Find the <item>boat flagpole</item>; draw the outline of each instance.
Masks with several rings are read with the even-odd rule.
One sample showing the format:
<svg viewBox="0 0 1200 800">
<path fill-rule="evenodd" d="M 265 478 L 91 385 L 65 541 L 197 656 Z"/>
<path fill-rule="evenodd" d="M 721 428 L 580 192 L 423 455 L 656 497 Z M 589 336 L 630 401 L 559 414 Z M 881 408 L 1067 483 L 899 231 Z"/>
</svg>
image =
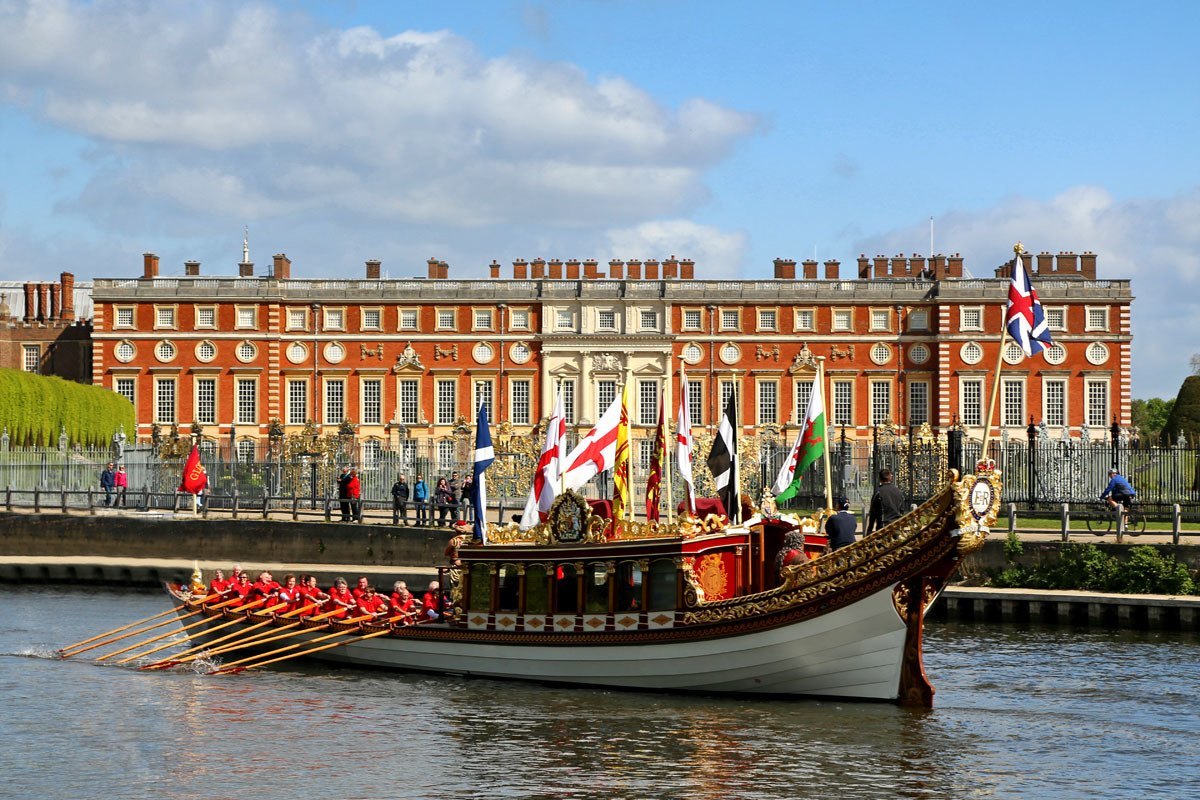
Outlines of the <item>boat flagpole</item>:
<svg viewBox="0 0 1200 800">
<path fill-rule="evenodd" d="M 561 495 L 565 493 L 565 464 L 560 461 L 558 468 L 558 485 L 556 494 Z M 557 381 L 557 397 L 562 398 L 562 385 L 563 381 L 560 376 Z M 558 451 L 561 455 L 561 446 Z"/>
<path fill-rule="evenodd" d="M 673 474 L 674 470 L 671 465 L 671 454 L 674 447 L 668 447 L 668 436 L 670 425 L 666 413 L 672 409 L 672 383 L 674 378 L 673 361 L 673 352 L 669 352 L 667 362 L 668 368 L 665 383 L 665 395 L 660 401 L 660 417 L 662 428 L 657 435 L 662 435 L 662 443 L 665 463 L 660 467 L 665 474 L 667 506 L 667 525 L 672 524 L 674 515 Z"/>
<path fill-rule="evenodd" d="M 1008 336 L 1008 331 L 1006 315 L 1006 306 L 1002 306 L 1001 313 L 1001 336 L 999 342 L 996 365 L 993 375 L 993 384 L 983 429 L 981 449 L 979 461 L 987 460 L 992 422 L 998 401 L 1001 379 L 1001 374 L 1004 361 L 1004 351 Z M 1022 242 L 1018 242 L 1013 246 L 1014 256 L 1012 271 L 1022 268 L 1021 256 L 1025 251 Z"/>
<path fill-rule="evenodd" d="M 826 508 L 831 511 L 835 511 L 832 493 L 830 439 L 829 433 L 830 427 L 830 410 L 826 402 L 827 396 L 825 392 L 825 374 L 824 367 L 825 357 L 821 355 L 818 359 L 818 369 L 817 376 L 814 386 L 814 391 L 820 391 L 821 407 L 824 411 L 823 452 L 824 478 L 826 501 Z"/>
<path fill-rule="evenodd" d="M 736 520 L 739 524 L 743 522 L 742 515 L 740 476 L 741 471 L 740 466 L 739 442 L 742 425 L 742 412 L 740 398 L 741 385 L 737 369 L 732 370 L 734 382 L 733 387 L 734 418 L 732 427 L 733 431 L 732 475 L 733 489 L 732 497 L 736 507 Z"/>
</svg>

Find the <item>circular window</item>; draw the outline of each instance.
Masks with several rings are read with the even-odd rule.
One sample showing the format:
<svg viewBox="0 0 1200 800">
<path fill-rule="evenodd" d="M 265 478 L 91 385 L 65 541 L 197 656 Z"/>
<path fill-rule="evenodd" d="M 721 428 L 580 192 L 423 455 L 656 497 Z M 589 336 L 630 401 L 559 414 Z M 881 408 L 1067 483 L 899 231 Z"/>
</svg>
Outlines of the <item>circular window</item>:
<svg viewBox="0 0 1200 800">
<path fill-rule="evenodd" d="M 703 350 L 699 344 L 693 342 L 686 345 L 683 350 L 682 355 L 686 363 L 693 365 L 699 363 L 703 356 Z"/>
<path fill-rule="evenodd" d="M 342 362 L 346 356 L 346 351 L 343 345 L 337 342 L 329 342 L 324 349 L 324 358 L 330 363 L 334 364 Z"/>
<path fill-rule="evenodd" d="M 731 365 L 736 363 L 740 360 L 741 352 L 737 345 L 733 343 L 727 343 L 720 349 L 720 357 L 723 362 Z"/>
<path fill-rule="evenodd" d="M 1005 346 L 1004 355 L 1003 357 L 1005 362 L 1011 365 L 1019 364 L 1025 357 L 1025 355 L 1021 345 L 1014 341 L 1009 341 Z"/>
<path fill-rule="evenodd" d="M 116 359 L 124 363 L 132 361 L 136 354 L 136 348 L 130 341 L 121 341 L 116 344 L 115 349 L 115 355 Z"/>
<path fill-rule="evenodd" d="M 289 361 L 296 364 L 302 363 L 307 359 L 308 353 L 307 347 L 303 343 L 297 342 L 293 342 L 287 347 L 286 354 Z"/>
<path fill-rule="evenodd" d="M 1109 352 L 1107 347 L 1103 344 L 1099 342 L 1095 342 L 1088 346 L 1086 353 L 1086 357 L 1089 362 L 1094 365 L 1099 365 L 1105 363 L 1109 357 Z"/>
<path fill-rule="evenodd" d="M 892 352 L 891 348 L 887 343 L 879 342 L 872 346 L 870 353 L 870 358 L 876 364 L 880 365 L 885 364 L 891 360 L 892 356 Z"/>
<path fill-rule="evenodd" d="M 163 341 L 157 344 L 155 350 L 155 355 L 157 359 L 164 362 L 168 362 L 174 359 L 176 355 L 176 348 L 171 342 Z"/>
<path fill-rule="evenodd" d="M 210 341 L 205 340 L 197 344 L 195 352 L 198 360 L 205 363 L 211 362 L 216 356 L 216 346 Z"/>
<path fill-rule="evenodd" d="M 909 348 L 908 355 L 909 360 L 915 364 L 924 364 L 930 359 L 931 352 L 928 346 L 924 344 L 919 343 L 913 345 Z"/>
<path fill-rule="evenodd" d="M 983 349 L 977 342 L 967 342 L 962 347 L 960 351 L 961 360 L 968 365 L 974 365 L 979 363 L 983 358 Z"/>
<path fill-rule="evenodd" d="M 495 354 L 494 350 L 491 345 L 485 342 L 479 342 L 473 349 L 472 353 L 474 360 L 478 363 L 485 364 L 491 362 Z"/>
<path fill-rule="evenodd" d="M 1058 343 L 1053 343 L 1043 351 L 1043 355 L 1047 363 L 1054 365 L 1059 365 L 1065 362 L 1067 356 L 1067 352 L 1064 346 Z"/>
<path fill-rule="evenodd" d="M 244 341 L 237 345 L 236 355 L 239 360 L 243 362 L 250 362 L 257 356 L 257 348 L 252 342 Z"/>
<path fill-rule="evenodd" d="M 513 363 L 519 364 L 523 364 L 529 361 L 532 354 L 528 345 L 523 342 L 519 342 L 512 345 L 510 352 L 510 357 Z"/>
</svg>

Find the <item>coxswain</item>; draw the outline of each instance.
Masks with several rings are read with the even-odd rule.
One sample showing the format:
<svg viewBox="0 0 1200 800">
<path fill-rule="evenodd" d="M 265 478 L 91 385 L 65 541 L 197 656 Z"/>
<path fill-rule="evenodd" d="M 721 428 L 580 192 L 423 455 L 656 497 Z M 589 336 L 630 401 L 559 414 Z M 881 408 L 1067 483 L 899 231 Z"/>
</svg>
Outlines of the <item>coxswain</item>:
<svg viewBox="0 0 1200 800">
<path fill-rule="evenodd" d="M 420 614 L 422 620 L 435 620 L 439 619 L 441 615 L 439 610 L 440 604 L 440 585 L 438 581 L 431 581 L 422 599 L 422 606 Z"/>
<path fill-rule="evenodd" d="M 395 581 L 390 600 L 393 613 L 397 615 L 403 615 L 402 624 L 411 624 L 415 615 L 416 603 L 416 598 L 408 589 L 405 581 Z"/>
<path fill-rule="evenodd" d="M 776 575 L 782 577 L 785 567 L 806 563 L 810 559 L 804 549 L 805 539 L 803 532 L 794 530 L 785 535 L 783 545 L 776 555 L 775 560 Z"/>
<path fill-rule="evenodd" d="M 348 612 L 356 608 L 356 600 L 348 588 L 346 580 L 342 577 L 338 577 L 328 592 L 329 598 L 324 608 L 324 612 L 335 612 L 331 618 L 338 619 L 346 618 Z"/>
<path fill-rule="evenodd" d="M 368 578 L 364 576 L 360 576 L 355 587 L 350 591 L 356 600 L 361 599 L 365 594 L 369 584 Z"/>
<path fill-rule="evenodd" d="M 376 592 L 374 585 L 368 585 L 363 594 L 357 601 L 357 616 L 368 615 L 377 618 L 384 616 L 387 612 L 389 608 L 388 602 Z"/>
<path fill-rule="evenodd" d="M 212 580 L 209 586 L 210 594 L 224 595 L 233 581 L 225 578 L 222 570 L 216 569 Z"/>
</svg>

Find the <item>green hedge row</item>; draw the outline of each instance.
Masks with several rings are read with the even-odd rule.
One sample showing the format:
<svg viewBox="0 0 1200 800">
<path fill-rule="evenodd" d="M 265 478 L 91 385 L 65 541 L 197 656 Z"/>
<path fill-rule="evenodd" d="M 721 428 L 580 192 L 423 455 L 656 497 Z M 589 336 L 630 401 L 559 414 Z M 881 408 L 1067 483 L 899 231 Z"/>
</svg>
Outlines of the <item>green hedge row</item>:
<svg viewBox="0 0 1200 800">
<path fill-rule="evenodd" d="M 1058 561 L 1027 567 L 1010 563 L 1022 552 L 1021 543 L 1010 538 L 1006 543 L 1005 550 L 1010 566 L 992 577 L 991 585 L 1004 588 L 1022 588 L 1056 590 L 1073 590 L 1135 594 L 1191 595 L 1200 592 L 1200 587 L 1188 567 L 1171 555 L 1164 556 L 1156 547 L 1143 545 L 1130 548 L 1127 558 L 1122 560 L 1107 554 L 1093 544 L 1068 543 L 1061 546 Z"/>
<path fill-rule="evenodd" d="M 71 443 L 87 446 L 100 446 L 111 443 L 113 434 L 123 426 L 127 436 L 132 440 L 136 432 L 135 412 L 131 403 L 124 397 L 105 388 L 70 382 L 57 377 L 41 376 L 17 370 L 0 369 L 0 426 L 6 426 L 10 437 L 10 446 L 57 445 L 60 432 L 64 426 Z"/>
</svg>

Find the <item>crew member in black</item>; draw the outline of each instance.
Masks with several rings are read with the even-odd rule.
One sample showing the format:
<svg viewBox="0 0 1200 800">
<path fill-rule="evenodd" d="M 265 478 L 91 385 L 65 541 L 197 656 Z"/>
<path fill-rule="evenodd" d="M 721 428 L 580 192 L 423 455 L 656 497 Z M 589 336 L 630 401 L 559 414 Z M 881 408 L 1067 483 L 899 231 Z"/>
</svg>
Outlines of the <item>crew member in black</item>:
<svg viewBox="0 0 1200 800">
<path fill-rule="evenodd" d="M 879 478 L 880 484 L 873 495 L 865 528 L 864 535 L 868 535 L 874 531 L 887 525 L 903 516 L 906 510 L 906 504 L 903 492 L 893 482 L 893 473 L 889 468 L 884 468 L 879 471 Z"/>
<path fill-rule="evenodd" d="M 826 523 L 826 533 L 829 539 L 829 547 L 834 551 L 854 543 L 856 539 L 857 520 L 850 511 L 850 504 L 847 499 L 838 497 L 835 502 L 838 507 L 838 512 L 829 518 Z"/>
</svg>

